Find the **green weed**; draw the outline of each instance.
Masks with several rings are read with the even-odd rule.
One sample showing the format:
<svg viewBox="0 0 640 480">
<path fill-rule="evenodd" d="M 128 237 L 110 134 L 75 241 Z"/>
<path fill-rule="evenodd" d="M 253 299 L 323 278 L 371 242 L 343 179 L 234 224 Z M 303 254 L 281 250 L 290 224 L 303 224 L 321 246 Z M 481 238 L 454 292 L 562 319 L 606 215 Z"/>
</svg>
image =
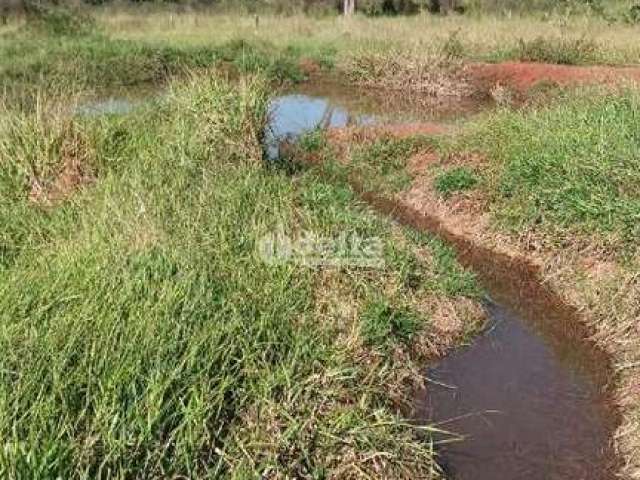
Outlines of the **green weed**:
<svg viewBox="0 0 640 480">
<path fill-rule="evenodd" d="M 416 245 L 428 248 L 433 260 L 425 280 L 425 286 L 439 293 L 454 297 L 460 295 L 472 298 L 479 298 L 483 295 L 474 273 L 461 267 L 457 261 L 455 251 L 441 240 L 436 239 L 431 236 L 421 232 L 407 229 L 406 234 Z"/>
<path fill-rule="evenodd" d="M 478 180 L 474 172 L 466 167 L 455 167 L 442 172 L 437 175 L 434 181 L 434 186 L 437 192 L 443 196 L 448 197 L 455 193 L 471 189 L 477 184 Z"/>
<path fill-rule="evenodd" d="M 517 52 L 517 58 L 524 61 L 571 65 L 595 63 L 601 58 L 600 49 L 599 45 L 591 39 L 585 38 L 549 38 L 539 37 L 530 41 L 520 40 Z"/>
<path fill-rule="evenodd" d="M 326 147 L 326 140 L 324 132 L 321 128 L 317 128 L 305 134 L 298 140 L 297 145 L 304 153 L 314 153 L 320 151 Z"/>
<path fill-rule="evenodd" d="M 418 329 L 419 324 L 417 319 L 408 311 L 393 306 L 387 301 L 376 301 L 369 304 L 365 307 L 361 321 L 361 334 L 365 342 L 369 345 L 378 348 L 385 349 L 393 346 L 396 342 L 405 343 L 409 342 L 413 337 Z"/>
<path fill-rule="evenodd" d="M 640 139 L 637 127 L 640 117 L 640 102 L 635 92 L 610 93 L 591 89 L 574 94 L 568 93 L 552 106 L 521 112 L 501 111 L 479 126 L 469 140 L 474 149 L 478 145 L 492 161 L 492 166 L 482 172 L 488 193 L 493 200 L 493 210 L 505 226 L 518 230 L 528 226 L 550 230 L 581 231 L 585 233 L 606 235 L 612 238 L 618 236 L 630 241 L 637 236 L 640 211 L 640 198 L 635 187 L 640 180 L 637 167 Z"/>
</svg>

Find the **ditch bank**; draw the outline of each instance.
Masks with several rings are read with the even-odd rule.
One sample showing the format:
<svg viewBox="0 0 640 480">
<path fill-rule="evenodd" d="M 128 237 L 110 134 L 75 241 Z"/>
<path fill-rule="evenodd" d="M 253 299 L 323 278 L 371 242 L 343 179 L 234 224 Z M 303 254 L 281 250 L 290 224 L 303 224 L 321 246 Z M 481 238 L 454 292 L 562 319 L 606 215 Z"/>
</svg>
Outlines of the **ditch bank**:
<svg viewBox="0 0 640 480">
<path fill-rule="evenodd" d="M 436 437 L 441 466 L 451 480 L 493 480 L 497 478 L 609 480 L 618 477 L 624 462 L 618 454 L 617 436 L 623 420 L 618 404 L 618 384 L 614 359 L 594 338 L 597 332 L 581 312 L 553 289 L 545 279 L 539 263 L 524 256 L 488 247 L 459 231 L 444 219 L 406 201 L 368 190 L 357 174 L 349 174 L 348 182 L 361 199 L 375 211 L 415 230 L 435 235 L 453 247 L 461 264 L 473 270 L 487 293 L 486 310 L 489 320 L 487 330 L 469 344 L 454 348 L 444 357 L 428 366 L 425 373 L 426 389 L 415 392 L 415 421 L 462 436 L 462 442 L 451 442 L 450 437 Z"/>
<path fill-rule="evenodd" d="M 422 421 L 438 421 L 440 426 L 469 437 L 459 444 L 441 448 L 443 467 L 457 480 L 488 480 L 498 478 L 542 478 L 603 480 L 613 478 L 620 465 L 615 454 L 614 433 L 622 421 L 615 404 L 615 365 L 609 354 L 591 339 L 595 333 L 575 307 L 567 303 L 544 282 L 538 266 L 523 257 L 511 255 L 487 248 L 451 230 L 438 218 L 400 201 L 363 189 L 361 181 L 352 178 L 350 183 L 363 199 L 377 211 L 415 229 L 436 235 L 455 248 L 460 263 L 476 272 L 490 299 L 488 310 L 492 322 L 487 335 L 476 339 L 472 345 L 452 354 L 428 371 L 435 378 L 426 390 L 417 394 L 418 418 Z"/>
</svg>

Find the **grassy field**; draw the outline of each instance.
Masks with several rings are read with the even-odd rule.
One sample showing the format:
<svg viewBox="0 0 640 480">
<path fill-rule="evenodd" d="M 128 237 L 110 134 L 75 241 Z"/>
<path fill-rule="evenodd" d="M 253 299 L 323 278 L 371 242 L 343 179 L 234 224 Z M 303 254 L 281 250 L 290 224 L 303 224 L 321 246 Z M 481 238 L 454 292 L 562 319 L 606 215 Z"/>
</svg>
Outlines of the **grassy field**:
<svg viewBox="0 0 640 480">
<path fill-rule="evenodd" d="M 389 85 L 391 79 L 407 88 L 436 65 L 448 75 L 437 78 L 441 82 L 466 62 L 492 62 L 508 60 L 542 61 L 551 63 L 624 65 L 640 63 L 640 35 L 635 25 L 619 22 L 613 24 L 599 17 L 586 15 L 566 16 L 448 16 L 420 15 L 402 18 L 372 18 L 361 16 L 349 19 L 332 16 L 325 17 L 223 14 L 205 11 L 179 12 L 170 9 L 120 8 L 109 7 L 91 11 L 91 25 L 66 25 L 65 20 L 55 19 L 54 27 L 37 25 L 26 29 L 20 24 L 11 23 L 0 28 L 2 61 L 0 65 L 0 80 L 3 84 L 75 81 L 87 87 L 118 85 L 149 81 L 161 81 L 188 68 L 204 68 L 214 65 L 230 65 L 242 71 L 267 71 L 280 80 L 300 81 L 305 76 L 299 61 L 311 62 L 326 70 L 335 70 L 356 82 Z M 50 41 L 51 29 L 57 34 L 56 41 Z M 400 71 L 402 78 L 387 78 Z"/>
<path fill-rule="evenodd" d="M 0 475 L 4 478 L 440 478 L 430 429 L 409 423 L 412 391 L 426 362 L 464 341 L 481 327 L 480 290 L 473 274 L 459 266 L 447 245 L 377 217 L 360 202 L 345 181 L 345 165 L 333 169 L 264 163 L 261 143 L 269 94 L 280 84 L 305 79 L 305 63 L 355 82 L 403 88 L 421 80 L 447 91 L 462 88 L 456 74 L 468 62 L 522 59 L 569 64 L 639 64 L 638 27 L 591 16 L 418 16 L 402 18 L 259 16 L 186 12 L 96 9 L 94 20 L 60 31 L 69 19 L 34 25 L 11 24 L 0 27 L 0 342 L 4 354 L 0 364 Z M 482 240 L 531 250 L 532 239 L 550 283 L 587 315 L 619 366 L 620 399 L 625 419 L 618 445 L 632 473 L 639 464 L 640 414 L 636 397 L 638 286 L 637 226 L 640 215 L 637 168 L 640 101 L 635 91 L 554 92 L 551 105 L 504 106 L 465 126 L 458 137 L 383 138 L 352 149 L 350 167 L 366 172 L 368 187 L 400 196 L 415 185 L 406 163 L 415 154 L 434 151 L 442 161 L 425 168 L 433 190 L 443 204 L 466 196 L 482 202 L 491 220 Z M 80 116 L 75 109 L 93 91 L 148 83 L 163 84 L 166 92 L 126 115 Z M 300 246 L 281 258 L 265 257 L 264 241 L 285 236 Z M 329 146 L 317 131 L 300 146 L 315 153 Z M 364 259 L 344 247 L 349 239 L 372 243 Z M 471 152 L 481 163 L 456 161 Z"/>
<path fill-rule="evenodd" d="M 28 51 L 20 65 L 21 42 L 33 42 L 17 34 L 13 57 L 2 56 L 5 81 L 17 81 L 16 71 L 28 72 L 38 90 L 27 106 L 6 95 L 0 115 L 0 318 L 0 343 L 4 352 L 0 368 L 0 473 L 3 478 L 129 478 L 133 477 L 246 478 L 338 477 L 439 478 L 428 427 L 411 426 L 401 412 L 409 412 L 411 389 L 420 382 L 420 366 L 482 325 L 474 276 L 457 265 L 449 248 L 434 240 L 406 232 L 365 210 L 347 187 L 323 182 L 312 169 L 292 176 L 263 164 L 260 139 L 264 125 L 268 83 L 260 77 L 229 81 L 212 70 L 171 82 L 167 95 L 126 116 L 73 116 L 74 90 L 103 84 L 104 52 L 130 58 L 133 82 L 156 70 L 147 48 L 96 37 L 62 39 L 41 62 L 30 63 L 39 53 Z M 320 267 L 303 263 L 315 250 L 270 264 L 259 253 L 262 238 L 279 230 L 295 239 L 309 233 L 330 242 L 345 233 L 380 246 L 369 253 L 375 265 L 359 266 L 346 250 L 320 251 Z M 64 68 L 70 55 L 96 70 Z M 66 69 L 72 88 L 52 88 L 50 78 L 64 79 Z M 100 54 L 97 61 L 74 50 L 79 46 Z M 459 323 L 453 330 L 438 325 L 447 319 Z"/>
<path fill-rule="evenodd" d="M 333 16 L 317 18 L 300 15 L 284 16 L 262 15 L 256 28 L 255 16 L 221 15 L 217 14 L 158 12 L 141 15 L 134 10 L 107 11 L 98 15 L 98 22 L 114 37 L 138 40 L 158 44 L 210 46 L 234 39 L 258 39 L 280 48 L 290 48 L 311 56 L 337 56 L 338 60 L 362 52 L 410 52 L 418 55 L 446 53 L 472 60 L 491 61 L 529 57 L 533 60 L 555 60 L 562 55 L 573 63 L 640 64 L 640 48 L 635 40 L 639 38 L 638 27 L 620 22 L 612 26 L 601 18 L 590 16 L 555 16 L 545 17 L 542 13 L 523 16 L 454 16 L 443 17 L 426 14 L 402 18 L 371 18 L 360 16 L 348 19 Z"/>
<path fill-rule="evenodd" d="M 640 196 L 635 187 L 640 181 L 637 165 L 640 158 L 640 133 L 637 128 L 640 117 L 640 98 L 634 89 L 619 94 L 587 90 L 558 100 L 560 105 L 554 108 L 541 108 L 527 113 L 506 111 L 477 126 L 462 148 L 475 149 L 491 160 L 491 168 L 478 173 L 483 179 L 483 189 L 489 194 L 498 222 L 514 232 L 533 228 L 547 232 L 553 237 L 563 236 L 568 240 L 574 233 L 593 234 L 618 245 L 623 243 L 635 248 L 640 216 Z"/>
</svg>

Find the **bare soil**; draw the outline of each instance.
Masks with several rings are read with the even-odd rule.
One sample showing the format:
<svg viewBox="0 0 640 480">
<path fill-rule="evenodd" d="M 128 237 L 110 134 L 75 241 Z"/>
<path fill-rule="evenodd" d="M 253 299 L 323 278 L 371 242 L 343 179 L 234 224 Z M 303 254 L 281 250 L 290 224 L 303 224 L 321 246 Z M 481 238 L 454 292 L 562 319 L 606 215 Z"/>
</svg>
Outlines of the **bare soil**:
<svg viewBox="0 0 640 480">
<path fill-rule="evenodd" d="M 485 63 L 471 64 L 465 67 L 465 71 L 471 81 L 480 92 L 489 92 L 497 85 L 510 88 L 521 94 L 526 93 L 535 86 L 542 84 L 551 84 L 561 86 L 597 84 L 618 84 L 625 81 L 640 82 L 640 67 L 577 66 L 538 63 L 516 62 L 505 62 L 507 63 L 489 64 Z"/>
</svg>

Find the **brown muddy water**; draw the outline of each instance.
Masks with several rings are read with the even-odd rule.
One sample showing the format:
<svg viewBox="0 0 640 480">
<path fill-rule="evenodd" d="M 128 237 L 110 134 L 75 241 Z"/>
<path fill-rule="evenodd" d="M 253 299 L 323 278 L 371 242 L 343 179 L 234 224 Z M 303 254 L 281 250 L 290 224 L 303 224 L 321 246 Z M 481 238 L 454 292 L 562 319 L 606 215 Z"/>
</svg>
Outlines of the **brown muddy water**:
<svg viewBox="0 0 640 480">
<path fill-rule="evenodd" d="M 354 179 L 353 186 L 373 208 L 401 223 L 441 237 L 455 248 L 462 264 L 474 270 L 488 295 L 486 306 L 489 323 L 484 333 L 425 370 L 426 389 L 416 394 L 416 421 L 434 425 L 460 436 L 461 440 L 451 441 L 451 436 L 436 438 L 440 462 L 450 480 L 603 480 L 615 478 L 616 463 L 611 437 L 619 420 L 611 401 L 613 371 L 609 357 L 588 340 L 590 333 L 575 310 L 544 285 L 534 265 L 483 248 L 446 230 L 438 220 L 376 193 L 362 191 L 359 180 Z M 289 92 L 272 100 L 266 142 L 268 158 L 278 158 L 278 141 L 289 140 L 317 127 L 428 121 L 458 122 L 478 111 L 478 105 L 448 104 L 432 110 L 420 107 L 406 109 L 407 98 L 394 105 L 369 93 L 350 89 L 335 89 L 320 85 Z"/>
<path fill-rule="evenodd" d="M 441 464 L 451 479 L 458 480 L 541 480 L 611 480 L 618 465 L 612 443 L 612 436 L 620 418 L 612 406 L 613 370 L 610 357 L 589 340 L 591 333 L 580 320 L 579 312 L 567 304 L 541 281 L 537 267 L 524 260 L 491 251 L 449 231 L 435 218 L 373 192 L 364 192 L 354 179 L 354 187 L 373 208 L 408 226 L 437 235 L 454 247 L 462 264 L 474 270 L 489 296 L 487 300 L 488 329 L 468 346 L 454 352 L 426 370 L 427 388 L 416 396 L 417 417 L 421 422 L 437 424 L 443 429 L 462 436 L 463 441 L 441 444 L 438 449 Z"/>
<path fill-rule="evenodd" d="M 469 346 L 448 356 L 427 371 L 427 388 L 417 399 L 418 418 L 437 423 L 444 429 L 461 434 L 465 437 L 462 441 L 443 445 L 439 450 L 442 466 L 451 478 L 463 480 L 502 479 L 611 479 L 609 441 L 612 424 L 608 417 L 606 397 L 600 394 L 597 380 L 592 379 L 588 367 L 590 360 L 583 364 L 569 341 L 559 350 L 548 340 L 545 329 L 536 329 L 518 314 L 499 304 L 489 303 L 487 309 L 491 323 L 489 329 Z"/>
</svg>

